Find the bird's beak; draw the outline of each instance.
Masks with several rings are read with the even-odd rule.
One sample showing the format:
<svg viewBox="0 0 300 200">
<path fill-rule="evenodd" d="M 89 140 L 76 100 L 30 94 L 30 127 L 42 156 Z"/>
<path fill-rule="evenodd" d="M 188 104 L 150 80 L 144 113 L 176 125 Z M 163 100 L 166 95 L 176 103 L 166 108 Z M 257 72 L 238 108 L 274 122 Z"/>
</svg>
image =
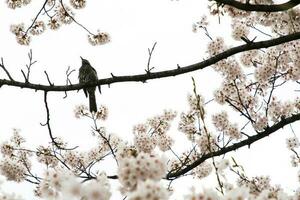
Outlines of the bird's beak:
<svg viewBox="0 0 300 200">
<path fill-rule="evenodd" d="M 83 60 L 83 59 L 80 55 L 81 60 Z"/>
</svg>

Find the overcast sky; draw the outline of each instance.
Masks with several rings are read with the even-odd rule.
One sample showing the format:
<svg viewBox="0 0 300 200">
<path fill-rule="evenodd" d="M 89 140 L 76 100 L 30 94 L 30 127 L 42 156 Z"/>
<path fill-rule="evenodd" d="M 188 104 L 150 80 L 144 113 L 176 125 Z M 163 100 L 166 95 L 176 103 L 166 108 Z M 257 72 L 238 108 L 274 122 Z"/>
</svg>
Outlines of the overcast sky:
<svg viewBox="0 0 300 200">
<path fill-rule="evenodd" d="M 32 38 L 30 46 L 20 46 L 15 40 L 14 36 L 9 30 L 10 25 L 22 22 L 28 25 L 37 13 L 43 2 L 38 0 L 21 9 L 12 10 L 8 8 L 4 1 L 0 1 L 0 55 L 3 59 L 7 68 L 16 80 L 23 80 L 21 71 L 28 62 L 27 54 L 32 48 L 34 59 L 38 61 L 32 68 L 31 82 L 47 84 L 47 80 L 43 72 L 47 71 L 52 81 L 59 86 L 65 84 L 65 72 L 68 67 L 78 70 L 81 64 L 80 56 L 87 58 L 98 73 L 98 78 L 109 78 L 111 72 L 115 75 L 129 75 L 143 73 L 148 59 L 147 48 L 151 48 L 154 42 L 158 42 L 153 55 L 152 64 L 157 71 L 175 68 L 177 64 L 184 66 L 201 61 L 208 56 L 204 53 L 209 40 L 202 32 L 192 33 L 192 24 L 207 12 L 206 0 L 183 0 L 179 1 L 161 0 L 106 0 L 88 1 L 85 9 L 76 11 L 75 18 L 94 33 L 98 29 L 110 33 L 112 42 L 102 46 L 91 46 L 87 40 L 87 32 L 75 24 L 65 26 L 56 31 L 47 30 L 43 35 Z M 179 113 L 188 109 L 186 98 L 187 94 L 192 92 L 192 85 L 191 76 L 195 77 L 199 91 L 208 100 L 212 98 L 213 91 L 221 85 L 220 76 L 210 68 L 176 77 L 165 78 L 160 80 L 152 80 L 147 83 L 120 83 L 114 84 L 109 88 L 103 85 L 102 94 L 97 93 L 97 103 L 106 105 L 109 110 L 109 116 L 105 125 L 108 131 L 125 137 L 131 142 L 133 125 L 143 122 L 149 117 L 159 114 L 165 109 L 174 109 Z M 45 122 L 46 116 L 43 100 L 43 93 L 30 90 L 3 86 L 0 90 L 0 143 L 11 136 L 12 128 L 19 128 L 28 141 L 29 145 L 47 144 L 49 140 L 46 127 L 41 127 L 40 123 Z M 233 155 L 243 165 L 250 176 L 259 175 L 269 175 L 274 179 L 273 183 L 277 183 L 291 189 L 296 188 L 296 181 L 295 170 L 291 170 L 289 159 L 290 153 L 286 150 L 285 137 L 293 136 L 288 128 L 275 134 L 252 145 L 250 150 L 245 147 Z M 73 145 L 79 145 L 83 149 L 87 149 L 93 142 L 93 138 L 90 134 L 90 121 L 75 119 L 73 112 L 75 105 L 89 103 L 82 91 L 69 92 L 67 98 L 63 99 L 64 93 L 49 93 L 49 104 L 53 131 L 56 136 L 61 136 L 67 140 Z M 231 46 L 235 45 L 230 37 L 230 22 L 224 17 L 218 25 L 218 18 L 211 18 L 211 25 L 208 29 L 212 37 L 224 36 Z M 170 134 L 177 138 L 176 146 L 181 152 L 184 148 L 184 136 L 176 131 L 177 125 L 175 122 Z M 208 184 L 204 181 L 192 180 L 196 185 L 208 187 L 215 181 L 214 177 Z M 28 190 L 25 188 L 17 192 L 26 196 L 28 200 L 32 199 Z M 209 112 L 213 113 L 220 109 L 216 104 L 208 105 Z M 77 70 L 71 77 L 72 83 L 77 83 Z M 6 184 L 7 188 L 13 189 L 16 184 Z M 5 77 L 4 72 L 0 70 L 1 78 Z M 290 178 L 286 178 L 289 173 L 293 174 Z M 174 181 L 175 186 L 180 183 Z"/>
</svg>

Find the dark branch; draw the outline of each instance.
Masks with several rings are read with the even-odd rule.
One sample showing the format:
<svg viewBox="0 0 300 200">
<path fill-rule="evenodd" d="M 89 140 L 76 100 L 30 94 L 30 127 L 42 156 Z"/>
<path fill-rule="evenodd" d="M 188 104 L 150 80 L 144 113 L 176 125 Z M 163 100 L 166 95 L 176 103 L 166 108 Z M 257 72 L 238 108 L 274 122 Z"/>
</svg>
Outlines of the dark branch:
<svg viewBox="0 0 300 200">
<path fill-rule="evenodd" d="M 222 5 L 228 5 L 236 8 L 241 10 L 248 11 L 267 12 L 272 12 L 285 11 L 294 7 L 300 4 L 300 1 L 298 0 L 291 0 L 287 2 L 280 4 L 267 5 L 259 4 L 242 3 L 238 1 L 234 0 L 213 0 L 216 2 Z"/>
<path fill-rule="evenodd" d="M 153 68 L 154 70 L 154 67 L 150 68 L 150 64 L 153 52 L 157 43 L 156 41 L 153 45 L 151 51 L 148 47 L 148 53 L 149 55 L 147 65 L 147 69 L 145 71 L 148 73 L 150 73 Z"/>
<path fill-rule="evenodd" d="M 112 75 L 112 77 L 98 80 L 96 83 L 80 84 L 56 86 L 27 83 L 17 81 L 13 81 L 4 79 L 0 79 L 0 85 L 5 85 L 23 88 L 46 91 L 46 92 L 53 91 L 59 91 L 63 92 L 68 91 L 77 90 L 92 86 L 109 85 L 113 83 L 124 82 L 144 82 L 147 80 L 155 79 L 174 76 L 178 75 L 183 74 L 205 68 L 214 64 L 221 60 L 229 57 L 238 53 L 255 49 L 266 48 L 295 40 L 300 39 L 300 31 L 286 36 L 282 36 L 277 38 L 263 41 L 246 44 L 231 48 L 219 54 L 201 62 L 190 65 L 185 67 L 181 67 L 170 70 L 161 71 L 135 75 L 123 76 L 118 76 Z"/>
<path fill-rule="evenodd" d="M 8 77 L 11 81 L 15 81 L 14 80 L 11 76 L 7 69 L 6 68 L 4 64 L 3 58 L 1 58 L 1 62 L 0 66 L 5 72 Z"/>
<path fill-rule="evenodd" d="M 46 123 L 40 125 L 45 126 L 47 126 L 49 135 L 51 140 L 51 143 L 56 147 L 61 150 L 73 150 L 77 148 L 78 146 L 71 148 L 66 148 L 62 146 L 64 145 L 59 142 L 57 142 L 57 138 L 53 136 L 50 124 L 50 114 L 47 98 L 47 93 L 45 90 L 44 95 L 44 102 L 46 111 L 46 115 L 47 119 L 46 118 Z"/>
<path fill-rule="evenodd" d="M 45 74 L 48 82 L 49 84 L 49 85 L 53 86 L 54 85 L 50 80 L 48 73 L 45 71 L 44 72 Z"/>
<path fill-rule="evenodd" d="M 88 29 L 80 23 L 70 14 L 68 12 L 65 6 L 64 5 L 62 0 L 58 1 L 60 2 L 60 4 L 65 12 L 68 16 L 69 17 L 71 18 L 73 22 L 74 22 L 90 34 L 94 36 L 96 35 L 94 34 L 90 31 L 88 30 L 90 29 Z"/>
<path fill-rule="evenodd" d="M 182 169 L 176 172 L 167 174 L 166 179 L 170 180 L 178 177 L 185 174 L 193 169 L 198 166 L 206 160 L 214 157 L 224 155 L 229 152 L 234 151 L 240 148 L 245 146 L 249 146 L 253 143 L 261 139 L 266 137 L 287 125 L 299 120 L 300 120 L 300 114 L 297 114 L 285 119 L 284 118 L 279 122 L 270 127 L 267 127 L 263 132 L 259 132 L 258 134 L 248 137 L 248 139 L 243 140 L 230 146 L 223 148 L 222 148 L 218 151 L 213 152 L 206 154 L 201 157 L 199 157 L 196 161 Z"/>
<path fill-rule="evenodd" d="M 45 0 L 41 8 L 33 20 L 32 23 L 27 29 L 25 33 L 25 35 L 27 35 L 29 30 L 33 27 L 38 18 L 43 10 L 44 10 L 46 5 L 48 1 L 46 0 Z"/>
<path fill-rule="evenodd" d="M 50 124 L 50 113 L 47 100 L 47 92 L 44 92 L 44 101 L 47 117 L 46 123 L 44 124 L 40 124 L 43 126 L 47 126 L 49 134 L 52 144 L 56 146 L 59 149 L 61 149 L 61 145 L 60 144 L 56 142 L 56 138 L 53 136 Z"/>
</svg>

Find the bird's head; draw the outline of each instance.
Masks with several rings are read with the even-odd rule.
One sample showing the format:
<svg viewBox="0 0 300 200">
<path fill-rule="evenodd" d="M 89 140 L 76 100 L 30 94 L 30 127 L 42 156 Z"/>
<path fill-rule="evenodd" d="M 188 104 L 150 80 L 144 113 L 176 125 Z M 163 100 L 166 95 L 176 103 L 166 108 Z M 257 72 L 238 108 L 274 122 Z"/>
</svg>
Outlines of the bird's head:
<svg viewBox="0 0 300 200">
<path fill-rule="evenodd" d="M 82 65 L 90 65 L 89 61 L 85 59 L 80 56 L 80 57 L 82 61 Z"/>
</svg>

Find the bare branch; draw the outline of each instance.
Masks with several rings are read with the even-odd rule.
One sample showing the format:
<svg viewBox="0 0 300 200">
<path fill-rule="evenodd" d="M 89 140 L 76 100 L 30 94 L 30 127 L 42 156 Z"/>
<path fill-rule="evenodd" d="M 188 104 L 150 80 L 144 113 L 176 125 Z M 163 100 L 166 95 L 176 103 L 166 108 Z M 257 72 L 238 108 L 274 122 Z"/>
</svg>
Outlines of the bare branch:
<svg viewBox="0 0 300 200">
<path fill-rule="evenodd" d="M 70 70 L 70 66 L 69 65 L 66 71 L 66 85 L 72 85 L 72 83 L 69 77 L 70 77 L 71 74 L 77 70 L 74 69 Z M 67 98 L 67 91 L 65 91 L 65 96 L 62 98 Z M 100 87 L 99 85 L 98 87 Z"/>
<path fill-rule="evenodd" d="M 0 66 L 5 72 L 8 77 L 11 81 L 15 81 L 14 80 L 11 76 L 7 69 L 5 67 L 4 63 L 3 58 L 1 58 L 1 62 Z"/>
<path fill-rule="evenodd" d="M 77 70 L 74 69 L 70 70 L 70 66 L 69 65 L 66 71 L 66 85 L 72 85 L 72 83 L 69 77 L 70 77 L 71 74 Z"/>
<path fill-rule="evenodd" d="M 149 55 L 147 64 L 147 68 L 146 71 L 145 69 L 146 73 L 150 73 L 153 68 L 154 70 L 154 67 L 150 68 L 150 64 L 153 52 L 157 43 L 156 41 L 153 45 L 151 51 L 148 47 L 148 53 Z"/>
<path fill-rule="evenodd" d="M 40 124 L 43 126 L 47 125 L 48 130 L 50 138 L 53 144 L 59 148 L 60 148 L 59 144 L 57 144 L 55 140 L 57 139 L 54 137 L 53 137 L 51 128 L 50 123 L 50 115 L 47 99 L 47 92 L 44 92 L 44 102 L 46 110 L 47 118 L 47 119 L 45 124 Z"/>
<path fill-rule="evenodd" d="M 185 67 L 181 67 L 170 70 L 161 71 L 135 75 L 121 76 L 116 76 L 111 73 L 111 78 L 100 79 L 95 83 L 80 84 L 55 86 L 44 85 L 28 83 L 3 79 L 0 79 L 0 85 L 5 85 L 23 88 L 46 91 L 46 92 L 53 91 L 59 91 L 63 92 L 82 89 L 87 87 L 103 85 L 109 85 L 113 83 L 124 82 L 144 82 L 148 80 L 161 78 L 175 76 L 198 70 L 203 69 L 216 63 L 221 60 L 229 57 L 238 53 L 255 49 L 266 48 L 273 46 L 300 39 L 300 31 L 289 35 L 283 36 L 273 39 L 241 45 L 236 47 L 231 48 L 219 54 L 212 57 L 201 62 L 190 65 Z"/>
<path fill-rule="evenodd" d="M 40 124 L 43 126 L 47 126 L 49 135 L 51 140 L 52 144 L 58 148 L 58 149 L 63 150 L 73 150 L 77 148 L 77 146 L 72 148 L 67 148 L 63 147 L 63 145 L 61 143 L 57 142 L 57 141 L 56 137 L 53 136 L 50 124 L 50 113 L 47 100 L 47 93 L 45 90 L 44 95 L 44 102 L 46 110 L 47 117 L 46 122 L 45 124 Z"/>
<path fill-rule="evenodd" d="M 47 79 L 50 86 L 53 86 L 55 84 L 51 82 L 48 74 L 45 70 L 44 72 L 45 74 Z"/>
</svg>

